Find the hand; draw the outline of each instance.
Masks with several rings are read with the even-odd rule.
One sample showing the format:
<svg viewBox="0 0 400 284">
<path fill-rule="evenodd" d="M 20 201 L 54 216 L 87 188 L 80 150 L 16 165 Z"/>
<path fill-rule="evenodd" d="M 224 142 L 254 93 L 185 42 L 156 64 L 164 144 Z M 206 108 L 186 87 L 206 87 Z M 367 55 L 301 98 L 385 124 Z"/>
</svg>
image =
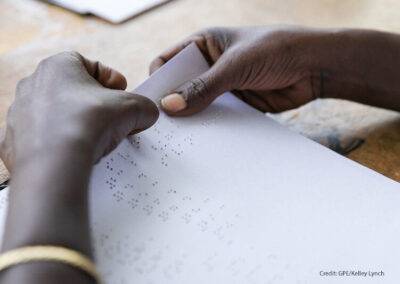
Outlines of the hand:
<svg viewBox="0 0 400 284">
<path fill-rule="evenodd" d="M 195 42 L 211 66 L 210 70 L 179 88 L 176 94 L 167 95 L 161 101 L 161 106 L 167 114 L 175 116 L 184 116 L 196 113 L 204 109 L 216 98 L 225 92 L 230 91 L 252 106 L 264 112 L 280 112 L 298 107 L 314 99 L 327 97 L 347 99 L 377 106 L 400 110 L 400 68 L 400 37 L 394 34 L 363 30 L 337 29 L 315 29 L 290 26 L 265 26 L 267 27 L 213 28 L 198 32 L 164 52 L 150 64 L 150 73 L 154 72 L 190 43 Z"/>
<path fill-rule="evenodd" d="M 195 42 L 212 66 L 210 70 L 199 77 L 186 84 L 177 91 L 181 96 L 174 95 L 165 97 L 162 101 L 162 107 L 169 115 L 191 115 L 206 108 L 216 97 L 225 92 L 235 90 L 235 94 L 255 108 L 265 112 L 278 112 L 289 109 L 295 108 L 317 97 L 319 91 L 310 84 L 310 74 L 307 68 L 307 58 L 298 55 L 295 47 L 302 43 L 302 39 L 315 32 L 310 30 L 282 27 L 248 27 L 244 28 L 212 28 L 197 33 L 163 53 L 153 61 L 150 67 L 150 73 L 154 72 L 166 62 L 190 43 Z"/>
<path fill-rule="evenodd" d="M 158 109 L 152 101 L 144 97 L 123 91 L 127 87 L 126 79 L 118 72 L 98 62 L 91 61 L 75 52 L 65 52 L 43 60 L 32 75 L 20 81 L 17 87 L 15 99 L 9 110 L 5 138 L 0 147 L 1 156 L 7 167 L 11 171 L 14 165 L 32 156 L 39 156 L 53 149 L 61 158 L 63 149 L 72 145 L 87 153 L 93 161 L 97 161 L 117 146 L 129 133 L 141 131 L 151 126 L 158 119 Z"/>
<path fill-rule="evenodd" d="M 158 109 L 152 101 L 144 97 L 123 91 L 126 87 L 126 80 L 120 73 L 97 62 L 90 61 L 76 52 L 65 52 L 42 61 L 36 71 L 18 84 L 15 99 L 9 110 L 5 138 L 0 147 L 1 157 L 12 174 L 7 217 L 2 249 L 7 250 L 19 247 L 40 244 L 62 246 L 77 250 L 91 257 L 91 242 L 89 229 L 88 186 L 93 163 L 116 147 L 124 137 L 133 132 L 138 132 L 149 127 L 158 119 Z M 0 283 L 52 283 L 92 283 L 91 279 L 77 270 L 67 266 L 42 263 L 33 265 L 16 266 L 0 274 Z"/>
</svg>

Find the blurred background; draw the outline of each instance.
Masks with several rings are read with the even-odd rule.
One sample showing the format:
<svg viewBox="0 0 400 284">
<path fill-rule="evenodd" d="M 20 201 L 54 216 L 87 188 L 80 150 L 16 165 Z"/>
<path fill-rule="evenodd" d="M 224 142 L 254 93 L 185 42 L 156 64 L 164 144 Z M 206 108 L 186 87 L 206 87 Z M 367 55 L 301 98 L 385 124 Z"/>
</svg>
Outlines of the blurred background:
<svg viewBox="0 0 400 284">
<path fill-rule="evenodd" d="M 128 89 L 132 89 L 148 76 L 148 66 L 152 59 L 164 49 L 200 29 L 210 26 L 228 26 L 286 24 L 302 25 L 318 27 L 346 27 L 369 28 L 400 33 L 400 1 L 394 0 L 217 0 L 174 0 L 131 19 L 121 24 L 114 24 L 93 16 L 82 16 L 57 6 L 35 0 L 0 0 L 0 126 L 5 124 L 6 112 L 12 101 L 16 84 L 21 78 L 30 74 L 41 59 L 64 50 L 76 50 L 90 58 L 99 60 L 121 71 L 128 79 Z M 398 113 L 374 108 L 343 101 L 326 100 L 316 101 L 297 109 L 273 117 L 294 130 L 400 182 L 400 118 Z"/>
</svg>

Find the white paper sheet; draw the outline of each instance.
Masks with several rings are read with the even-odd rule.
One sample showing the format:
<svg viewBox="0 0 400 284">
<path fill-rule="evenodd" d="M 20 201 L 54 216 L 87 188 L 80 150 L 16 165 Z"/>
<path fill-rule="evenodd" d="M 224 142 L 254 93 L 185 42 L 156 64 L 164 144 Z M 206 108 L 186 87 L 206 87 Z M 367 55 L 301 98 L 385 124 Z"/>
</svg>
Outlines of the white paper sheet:
<svg viewBox="0 0 400 284">
<path fill-rule="evenodd" d="M 82 14 L 90 13 L 105 19 L 113 23 L 119 23 L 126 20 L 151 8 L 171 0 L 111 0 L 113 1 L 105 0 L 44 0 L 64 7 Z"/>
<path fill-rule="evenodd" d="M 400 283 L 400 273 L 398 267 L 400 252 L 400 188 L 399 184 L 283 127 L 229 94 L 224 94 L 206 110 L 195 116 L 183 118 L 169 118 L 162 113 L 158 122 L 151 129 L 123 141 L 119 147 L 95 167 L 91 181 L 90 197 L 92 230 L 98 264 L 109 284 L 136 283 L 264 283 Z M 190 45 L 134 91 L 155 99 L 205 71 L 208 67 L 196 46 Z M 341 271 L 384 272 L 384 276 L 320 276 L 321 271 Z"/>
</svg>

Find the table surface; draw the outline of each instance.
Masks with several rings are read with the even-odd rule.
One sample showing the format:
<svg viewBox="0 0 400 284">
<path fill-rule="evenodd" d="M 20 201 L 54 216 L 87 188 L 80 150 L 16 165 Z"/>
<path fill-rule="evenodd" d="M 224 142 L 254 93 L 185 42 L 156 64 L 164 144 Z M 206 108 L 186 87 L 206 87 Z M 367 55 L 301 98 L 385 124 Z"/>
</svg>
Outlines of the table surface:
<svg viewBox="0 0 400 284">
<path fill-rule="evenodd" d="M 135 18 L 120 25 L 113 25 L 92 16 L 80 16 L 66 10 L 35 0 L 2 0 L 0 6 L 0 125 L 4 127 L 7 110 L 13 99 L 16 84 L 21 78 L 30 74 L 41 59 L 64 50 L 76 50 L 88 57 L 100 60 L 125 74 L 129 83 L 128 89 L 132 89 L 147 77 L 149 63 L 159 52 L 197 30 L 209 26 L 231 26 L 250 25 L 291 24 L 321 27 L 353 27 L 377 29 L 400 33 L 400 3 L 396 0 L 290 0 L 286 1 L 276 0 L 218 0 L 176 0 Z M 290 128 L 396 181 L 400 181 L 400 113 L 389 111 L 340 100 L 318 100 L 300 108 L 273 116 L 279 121 Z M 0 164 L 0 181 L 4 181 L 9 175 Z"/>
</svg>

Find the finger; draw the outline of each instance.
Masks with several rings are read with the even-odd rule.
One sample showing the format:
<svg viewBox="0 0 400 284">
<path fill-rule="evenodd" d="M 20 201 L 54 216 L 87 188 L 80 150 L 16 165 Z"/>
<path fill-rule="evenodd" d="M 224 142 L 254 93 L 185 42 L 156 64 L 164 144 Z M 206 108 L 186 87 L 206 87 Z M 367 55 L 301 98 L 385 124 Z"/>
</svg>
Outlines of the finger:
<svg viewBox="0 0 400 284">
<path fill-rule="evenodd" d="M 209 29 L 210 30 L 201 31 L 192 35 L 183 41 L 173 46 L 165 51 L 152 61 L 150 65 L 149 70 L 150 75 L 159 69 L 163 65 L 167 62 L 191 43 L 195 43 L 198 47 L 209 64 L 211 65 L 215 63 L 222 53 L 224 49 L 221 36 L 225 33 L 221 29 L 217 28 Z"/>
<path fill-rule="evenodd" d="M 135 134 L 147 129 L 153 125 L 157 120 L 159 116 L 159 112 L 157 106 L 153 101 L 146 97 L 139 95 L 130 93 L 126 93 L 125 97 L 128 102 L 126 112 L 127 110 L 128 115 L 127 119 L 129 120 L 129 128 L 125 132 L 130 135 Z"/>
<path fill-rule="evenodd" d="M 159 114 L 158 108 L 154 102 L 143 96 L 126 92 L 117 92 L 110 97 L 106 104 L 110 109 L 110 117 L 105 116 L 104 119 L 109 121 L 110 132 L 103 136 L 104 142 L 103 140 L 96 152 L 97 162 L 116 148 L 121 142 L 124 139 L 129 135 L 135 134 L 145 130 L 152 126 L 157 121 Z"/>
<path fill-rule="evenodd" d="M 200 39 L 200 36 L 190 37 L 187 39 L 167 49 L 151 62 L 149 69 L 149 73 L 150 75 L 156 71 L 163 65 L 167 62 L 186 47 L 197 39 L 197 40 L 201 40 Z"/>
<path fill-rule="evenodd" d="M 93 61 L 86 58 L 78 53 L 74 53 L 84 66 L 89 74 L 91 76 L 95 79 L 102 85 L 107 88 L 119 90 L 125 90 L 127 86 L 127 82 L 125 77 L 119 72 L 105 65 L 98 61 Z"/>
<path fill-rule="evenodd" d="M 168 95 L 161 99 L 161 107 L 168 115 L 175 116 L 186 116 L 194 114 L 201 111 L 211 104 L 217 97 L 225 92 L 230 90 L 232 85 L 230 81 L 231 77 L 228 73 L 225 72 L 223 65 L 217 63 L 206 72 L 197 78 L 186 83 L 182 86 L 174 93 Z"/>
</svg>

